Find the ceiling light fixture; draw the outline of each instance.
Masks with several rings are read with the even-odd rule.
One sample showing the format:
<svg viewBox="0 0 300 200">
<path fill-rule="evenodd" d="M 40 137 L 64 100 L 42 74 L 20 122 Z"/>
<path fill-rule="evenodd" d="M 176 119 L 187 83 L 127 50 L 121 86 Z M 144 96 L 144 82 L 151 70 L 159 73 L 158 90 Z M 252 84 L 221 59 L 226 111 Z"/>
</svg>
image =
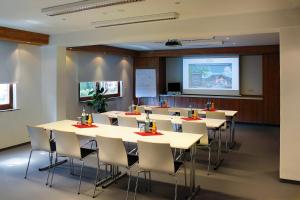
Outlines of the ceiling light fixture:
<svg viewBox="0 0 300 200">
<path fill-rule="evenodd" d="M 54 16 L 66 14 L 88 10 L 98 8 L 111 6 L 116 5 L 131 3 L 142 1 L 145 1 L 143 0 L 81 0 L 83 1 L 79 1 L 71 3 L 63 4 L 55 6 L 44 8 L 40 11 L 43 13 L 44 13 L 49 16 Z"/>
<path fill-rule="evenodd" d="M 175 12 L 172 12 L 168 13 L 164 13 L 149 15 L 140 16 L 125 18 L 117 19 L 113 20 L 109 20 L 92 22 L 91 24 L 95 26 L 95 28 L 99 28 L 115 26 L 132 24 L 150 22 L 162 21 L 167 20 L 174 20 L 179 18 L 179 14 Z"/>
</svg>

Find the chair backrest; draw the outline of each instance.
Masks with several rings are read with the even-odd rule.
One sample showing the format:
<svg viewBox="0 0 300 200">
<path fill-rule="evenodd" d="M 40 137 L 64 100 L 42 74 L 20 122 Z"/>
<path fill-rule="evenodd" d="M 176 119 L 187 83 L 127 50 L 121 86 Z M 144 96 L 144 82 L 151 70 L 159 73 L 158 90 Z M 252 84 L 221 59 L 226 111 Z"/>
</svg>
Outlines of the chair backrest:
<svg viewBox="0 0 300 200">
<path fill-rule="evenodd" d="M 128 167 L 128 159 L 126 150 L 123 142 L 121 138 L 113 138 L 98 136 L 96 136 L 96 140 L 99 148 L 99 160 L 102 162 L 113 165 L 123 166 Z"/>
<path fill-rule="evenodd" d="M 76 158 L 80 159 L 81 157 L 80 141 L 77 135 L 73 132 L 68 132 L 53 130 L 53 132 L 52 132 L 54 135 L 56 143 L 56 152 L 60 155 Z"/>
<path fill-rule="evenodd" d="M 158 114 L 165 115 L 169 115 L 169 113 L 168 108 L 153 107 L 152 110 L 152 114 Z"/>
<path fill-rule="evenodd" d="M 171 121 L 172 120 L 155 120 L 157 127 L 158 130 L 169 131 L 174 131 L 173 129 L 173 125 Z"/>
<path fill-rule="evenodd" d="M 174 174 L 175 171 L 174 166 L 174 161 L 171 149 L 170 144 L 166 143 L 155 143 L 140 141 L 138 141 L 138 147 L 139 163 L 139 167 L 144 170 L 145 170 L 169 173 L 170 174 Z"/>
<path fill-rule="evenodd" d="M 198 122 L 186 121 L 182 121 L 182 132 L 187 133 L 199 134 L 208 135 L 207 126 L 206 128 L 206 123 L 204 122 Z"/>
<path fill-rule="evenodd" d="M 31 143 L 32 150 L 39 150 L 46 151 L 50 152 L 51 151 L 50 142 L 50 135 L 49 131 L 45 130 L 45 129 L 38 127 L 31 126 L 27 126 L 27 128 L 29 135 Z"/>
<path fill-rule="evenodd" d="M 96 123 L 111 125 L 111 122 L 108 116 L 104 114 L 100 113 L 92 113 L 93 122 Z"/>
<path fill-rule="evenodd" d="M 137 119 L 135 117 L 123 116 L 118 116 L 118 125 L 121 126 L 132 127 L 136 127 L 138 126 Z"/>
<path fill-rule="evenodd" d="M 137 111 L 142 112 L 140 113 L 145 113 L 145 107 L 143 106 L 137 106 Z"/>
<path fill-rule="evenodd" d="M 215 112 L 207 111 L 206 114 L 206 118 L 217 119 L 221 119 L 226 120 L 225 112 Z"/>
<path fill-rule="evenodd" d="M 226 117 L 225 112 L 215 112 L 207 111 L 206 114 L 206 118 L 217 119 L 227 120 L 226 119 Z M 227 125 L 225 121 L 224 127 L 223 125 L 222 128 L 223 130 L 226 129 Z"/>
<path fill-rule="evenodd" d="M 180 115 L 180 116 L 187 117 L 188 117 L 188 114 L 190 110 L 182 108 L 180 108 L 179 110 L 178 108 Z"/>
</svg>

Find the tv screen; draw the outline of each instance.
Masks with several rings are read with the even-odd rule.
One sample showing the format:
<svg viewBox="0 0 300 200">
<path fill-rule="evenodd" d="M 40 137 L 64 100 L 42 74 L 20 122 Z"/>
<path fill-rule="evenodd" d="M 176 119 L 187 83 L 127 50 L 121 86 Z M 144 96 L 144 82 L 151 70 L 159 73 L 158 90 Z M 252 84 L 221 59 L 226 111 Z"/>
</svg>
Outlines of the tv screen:
<svg viewBox="0 0 300 200">
<path fill-rule="evenodd" d="M 168 83 L 168 91 L 171 92 L 180 92 L 181 91 L 180 84 L 179 82 L 174 82 L 176 83 Z"/>
<path fill-rule="evenodd" d="M 94 95 L 94 91 L 96 91 L 96 82 L 80 82 L 79 85 L 79 97 L 81 101 L 88 100 Z"/>
</svg>

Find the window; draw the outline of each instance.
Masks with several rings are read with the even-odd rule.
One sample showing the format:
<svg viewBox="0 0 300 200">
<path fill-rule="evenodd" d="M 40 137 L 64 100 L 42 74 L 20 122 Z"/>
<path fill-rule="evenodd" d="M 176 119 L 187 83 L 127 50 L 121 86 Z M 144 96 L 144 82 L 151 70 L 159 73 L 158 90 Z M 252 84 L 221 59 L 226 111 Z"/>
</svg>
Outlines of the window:
<svg viewBox="0 0 300 200">
<path fill-rule="evenodd" d="M 13 107 L 13 85 L 11 84 L 0 84 L 0 110 L 5 110 L 14 108 Z"/>
</svg>

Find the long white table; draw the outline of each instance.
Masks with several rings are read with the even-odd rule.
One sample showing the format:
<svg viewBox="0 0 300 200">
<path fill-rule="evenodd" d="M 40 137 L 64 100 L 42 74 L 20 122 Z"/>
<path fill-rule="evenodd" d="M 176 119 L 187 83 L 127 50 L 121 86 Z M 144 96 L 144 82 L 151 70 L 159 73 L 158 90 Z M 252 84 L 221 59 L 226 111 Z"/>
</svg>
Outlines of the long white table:
<svg viewBox="0 0 300 200">
<path fill-rule="evenodd" d="M 199 120 L 192 121 L 197 123 L 204 122 L 206 123 L 207 128 L 217 133 L 218 147 L 218 155 L 217 157 L 218 159 L 215 165 L 214 169 L 218 169 L 219 167 L 222 163 L 224 159 L 221 155 L 222 154 L 221 147 L 221 128 L 226 122 L 226 120 L 217 119 L 203 118 Z M 139 114 L 141 115 L 126 115 L 126 112 L 122 111 L 108 111 L 110 112 L 101 113 L 107 115 L 110 119 L 115 119 L 119 116 L 125 116 L 132 117 L 136 118 L 138 122 L 145 122 L 146 118 L 146 114 L 144 113 Z M 151 120 L 160 120 L 158 119 L 165 120 L 171 120 L 172 123 L 176 125 L 181 125 L 183 120 L 181 116 L 166 115 L 156 114 L 149 114 L 150 121 Z"/>
<path fill-rule="evenodd" d="M 195 182 L 195 159 L 196 143 L 201 139 L 202 135 L 200 134 L 193 134 L 189 133 L 179 134 L 177 132 L 161 131 L 162 135 L 152 136 L 141 136 L 134 133 L 140 130 L 137 128 L 107 125 L 99 124 L 94 124 L 98 127 L 92 128 L 78 128 L 72 125 L 77 124 L 77 121 L 68 120 L 59 121 L 45 124 L 43 124 L 37 126 L 51 131 L 54 130 L 70 132 L 73 132 L 81 136 L 94 137 L 98 136 L 114 137 L 121 138 L 125 142 L 137 143 L 137 141 L 145 141 L 159 143 L 169 143 L 172 148 L 184 149 L 185 150 L 190 149 L 191 153 L 190 183 L 190 189 L 191 195 L 195 194 L 199 190 L 199 186 L 196 187 Z"/>
<path fill-rule="evenodd" d="M 150 121 L 151 120 L 171 120 L 172 123 L 181 125 L 183 120 L 182 117 L 183 116 L 164 115 L 158 114 L 149 114 Z M 146 118 L 146 114 L 145 113 L 141 113 L 141 115 L 126 115 L 126 112 L 122 111 L 110 111 L 108 112 L 102 113 L 106 115 L 110 118 L 117 118 L 118 116 L 122 116 L 133 117 L 137 119 L 137 121 L 141 122 L 145 122 Z M 223 126 L 226 121 L 225 120 L 217 119 L 202 118 L 201 120 L 196 120 L 192 122 L 205 122 L 208 129 L 218 129 L 222 126 Z"/>
<path fill-rule="evenodd" d="M 238 112 L 239 111 L 227 110 L 216 110 L 216 112 L 224 112 L 228 122 L 229 122 L 230 128 L 230 141 L 229 141 L 231 149 L 235 144 L 235 124 L 236 116 Z M 172 107 L 171 107 L 167 110 L 171 113 L 178 113 L 183 109 L 188 110 L 192 109 L 190 108 Z M 206 115 L 206 113 L 205 109 L 197 108 L 192 108 L 194 110 L 197 110 L 200 115 Z M 145 105 L 144 108 L 146 111 L 150 111 L 151 112 L 153 107 L 157 107 L 158 106 Z"/>
</svg>

